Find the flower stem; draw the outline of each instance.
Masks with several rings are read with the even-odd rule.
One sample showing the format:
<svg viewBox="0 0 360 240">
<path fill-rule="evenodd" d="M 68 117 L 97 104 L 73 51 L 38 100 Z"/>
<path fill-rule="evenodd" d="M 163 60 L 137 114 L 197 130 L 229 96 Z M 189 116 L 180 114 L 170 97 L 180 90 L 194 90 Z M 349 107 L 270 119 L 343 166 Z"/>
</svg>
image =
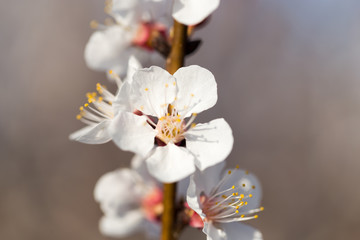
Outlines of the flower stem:
<svg viewBox="0 0 360 240">
<path fill-rule="evenodd" d="M 172 183 L 170 184 L 164 184 L 164 209 L 162 217 L 162 227 L 161 240 L 175 240 L 176 238 L 175 234 L 176 206 L 176 183 Z M 174 35 L 172 40 L 172 44 L 170 53 L 166 61 L 166 69 L 170 74 L 174 74 L 178 69 L 184 65 L 185 50 L 186 46 L 187 36 L 187 26 L 184 25 L 174 20 L 174 25 L 173 29 L 174 31 Z"/>
<path fill-rule="evenodd" d="M 170 53 L 166 61 L 166 67 L 167 71 L 171 74 L 174 74 L 178 69 L 184 65 L 185 52 L 187 39 L 187 26 L 180 23 L 174 20 L 172 45 Z"/>
</svg>

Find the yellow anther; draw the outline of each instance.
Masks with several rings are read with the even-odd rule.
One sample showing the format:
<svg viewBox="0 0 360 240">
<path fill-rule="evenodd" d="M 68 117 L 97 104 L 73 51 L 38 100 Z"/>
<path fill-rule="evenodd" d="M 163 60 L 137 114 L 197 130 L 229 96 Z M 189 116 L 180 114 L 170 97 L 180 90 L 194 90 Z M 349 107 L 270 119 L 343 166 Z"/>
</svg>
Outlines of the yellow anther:
<svg viewBox="0 0 360 240">
<path fill-rule="evenodd" d="M 110 70 L 108 71 L 110 75 L 114 73 L 112 72 L 114 71 Z"/>
<path fill-rule="evenodd" d="M 236 165 L 236 169 L 239 169 L 239 165 Z"/>
<path fill-rule="evenodd" d="M 199 114 L 195 113 L 192 113 L 193 116 L 197 116 Z"/>
<path fill-rule="evenodd" d="M 218 205 L 218 202 L 215 202 L 215 205 Z"/>
<path fill-rule="evenodd" d="M 166 89 L 169 85 L 167 84 L 165 84 Z"/>
<path fill-rule="evenodd" d="M 82 111 L 84 110 L 84 107 L 82 106 L 80 106 L 79 110 Z"/>
<path fill-rule="evenodd" d="M 191 128 L 194 128 L 196 125 L 196 123 L 192 123 L 191 126 Z"/>
<path fill-rule="evenodd" d="M 195 94 L 191 93 L 191 97 L 194 97 L 194 95 Z"/>
<path fill-rule="evenodd" d="M 229 169 L 228 174 L 231 174 L 231 170 L 230 171 Z"/>
<path fill-rule="evenodd" d="M 235 213 L 239 213 L 238 209 L 237 211 L 236 209 Z"/>
<path fill-rule="evenodd" d="M 248 175 L 249 173 L 248 169 L 247 171 L 246 169 L 245 174 Z"/>
<path fill-rule="evenodd" d="M 174 87 L 176 84 L 175 80 L 173 83 Z"/>
<path fill-rule="evenodd" d="M 248 205 L 248 202 L 244 202 L 244 205 Z"/>
<path fill-rule="evenodd" d="M 233 184 L 232 189 L 235 189 L 235 185 L 234 186 Z"/>
<path fill-rule="evenodd" d="M 244 194 L 240 194 L 240 198 L 244 198 Z"/>
<path fill-rule="evenodd" d="M 235 196 L 235 193 L 232 193 L 232 196 Z"/>
<path fill-rule="evenodd" d="M 85 102 L 84 107 L 88 107 L 89 105 L 90 104 L 86 103 Z"/>
<path fill-rule="evenodd" d="M 176 119 L 177 122 L 181 122 L 181 119 L 179 118 Z"/>
<path fill-rule="evenodd" d="M 240 194 L 237 192 L 234 194 L 237 196 Z"/>
<path fill-rule="evenodd" d="M 100 102 L 104 101 L 103 100 L 103 97 L 99 97 L 98 100 Z"/>
<path fill-rule="evenodd" d="M 237 206 L 236 205 L 236 209 L 239 209 L 241 207 Z"/>
<path fill-rule="evenodd" d="M 222 195 L 222 199 L 223 197 L 224 199 L 228 197 L 226 195 Z"/>
<path fill-rule="evenodd" d="M 90 22 L 90 26 L 93 30 L 94 29 L 98 28 L 99 23 L 95 20 L 93 20 Z"/>
<path fill-rule="evenodd" d="M 164 115 L 163 117 L 161 117 L 160 116 L 159 121 L 163 121 L 165 119 Z"/>
<path fill-rule="evenodd" d="M 253 184 L 252 189 L 255 189 L 255 185 L 254 186 Z"/>
<path fill-rule="evenodd" d="M 82 115 L 78 114 L 76 117 L 77 120 L 80 120 L 82 117 Z"/>
<path fill-rule="evenodd" d="M 239 216 L 242 218 L 243 218 L 246 216 L 244 215 Z"/>
<path fill-rule="evenodd" d="M 251 194 L 249 194 L 249 198 L 252 198 L 254 196 Z"/>
<path fill-rule="evenodd" d="M 255 215 L 254 218 L 257 219 L 258 217 L 258 215 Z"/>
<path fill-rule="evenodd" d="M 244 182 L 242 185 L 244 188 L 246 186 Z"/>
<path fill-rule="evenodd" d="M 260 207 L 260 211 L 263 211 L 264 209 L 264 207 Z"/>
<path fill-rule="evenodd" d="M 146 88 L 145 87 L 145 91 L 148 91 L 150 89 Z"/>
</svg>

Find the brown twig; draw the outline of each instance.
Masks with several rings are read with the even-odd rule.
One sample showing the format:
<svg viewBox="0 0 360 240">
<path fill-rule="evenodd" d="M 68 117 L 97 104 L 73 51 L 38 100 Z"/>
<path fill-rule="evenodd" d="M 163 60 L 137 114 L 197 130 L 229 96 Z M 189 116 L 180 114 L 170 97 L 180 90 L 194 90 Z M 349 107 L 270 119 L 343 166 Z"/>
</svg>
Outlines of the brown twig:
<svg viewBox="0 0 360 240">
<path fill-rule="evenodd" d="M 169 184 L 164 184 L 164 209 L 162 217 L 162 227 L 161 240 L 175 240 L 176 237 L 174 233 L 175 232 L 176 210 L 176 183 Z M 170 74 L 174 74 L 178 69 L 184 65 L 184 61 L 186 45 L 187 37 L 187 26 L 184 25 L 174 20 L 174 34 L 172 42 L 171 49 L 170 53 L 166 61 L 166 69 Z"/>
</svg>

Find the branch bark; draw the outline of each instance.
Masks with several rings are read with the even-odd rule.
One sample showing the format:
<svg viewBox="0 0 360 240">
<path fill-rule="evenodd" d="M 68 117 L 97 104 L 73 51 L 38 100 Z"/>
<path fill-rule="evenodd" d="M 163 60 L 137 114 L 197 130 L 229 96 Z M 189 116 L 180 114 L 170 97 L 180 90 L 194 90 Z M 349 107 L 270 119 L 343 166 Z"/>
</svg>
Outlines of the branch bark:
<svg viewBox="0 0 360 240">
<path fill-rule="evenodd" d="M 162 217 L 162 225 L 161 240 L 176 240 L 175 232 L 176 210 L 176 183 L 172 183 L 170 184 L 164 184 L 164 198 L 163 202 L 164 206 L 164 209 Z M 170 53 L 166 61 L 166 69 L 170 74 L 174 74 L 178 69 L 184 65 L 185 52 L 186 48 L 187 36 L 187 26 L 184 25 L 174 20 L 174 28 L 173 26 L 174 34 Z"/>
</svg>

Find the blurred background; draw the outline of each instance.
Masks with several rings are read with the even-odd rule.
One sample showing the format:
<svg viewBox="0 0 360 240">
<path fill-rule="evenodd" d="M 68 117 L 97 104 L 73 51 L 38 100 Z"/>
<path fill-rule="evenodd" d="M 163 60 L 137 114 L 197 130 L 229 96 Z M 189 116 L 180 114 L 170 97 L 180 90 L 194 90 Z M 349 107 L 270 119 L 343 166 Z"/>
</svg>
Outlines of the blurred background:
<svg viewBox="0 0 360 240">
<path fill-rule="evenodd" d="M 212 70 L 218 82 L 219 100 L 215 107 L 201 115 L 199 119 L 204 122 L 217 117 L 224 117 L 233 128 L 235 139 L 234 148 L 228 160 L 229 167 L 237 164 L 255 173 L 263 184 L 263 204 L 266 208 L 258 220 L 247 222 L 261 230 L 266 240 L 360 239 L 360 190 L 358 185 L 360 176 L 360 0 L 223 0 L 207 26 L 196 33 L 196 37 L 203 38 L 203 44 L 199 51 L 188 60 L 186 64 L 197 64 Z M 101 175 L 118 167 L 129 165 L 132 154 L 120 151 L 113 143 L 92 146 L 68 141 L 68 135 L 83 126 L 75 117 L 79 106 L 85 102 L 85 93 L 94 90 L 97 82 L 109 85 L 104 74 L 91 71 L 86 67 L 83 57 L 83 50 L 92 31 L 88 24 L 93 18 L 101 21 L 105 18 L 103 0 L 61 0 L 8 1 L 0 0 L 0 97 L 0 239 L 55 239 L 107 239 L 99 234 L 97 224 L 102 212 L 93 199 L 93 187 Z M 182 239 L 205 239 L 204 235 L 194 230 L 187 230 Z M 142 239 L 140 234 L 127 239 Z"/>
</svg>

